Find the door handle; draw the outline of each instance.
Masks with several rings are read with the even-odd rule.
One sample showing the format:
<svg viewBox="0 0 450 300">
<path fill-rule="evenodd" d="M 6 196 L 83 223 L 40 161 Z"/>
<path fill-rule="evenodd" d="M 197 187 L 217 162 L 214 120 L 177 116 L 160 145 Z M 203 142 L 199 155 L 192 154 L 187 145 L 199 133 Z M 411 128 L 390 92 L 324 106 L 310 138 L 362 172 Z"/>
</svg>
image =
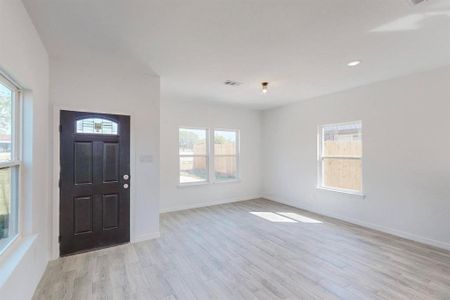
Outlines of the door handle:
<svg viewBox="0 0 450 300">
<path fill-rule="evenodd" d="M 124 189 L 128 189 L 129 185 L 128 184 L 124 184 L 123 187 Z"/>
<path fill-rule="evenodd" d="M 123 179 L 126 180 L 130 179 L 129 178 L 129 175 L 125 174 L 124 176 L 123 174 Z"/>
</svg>

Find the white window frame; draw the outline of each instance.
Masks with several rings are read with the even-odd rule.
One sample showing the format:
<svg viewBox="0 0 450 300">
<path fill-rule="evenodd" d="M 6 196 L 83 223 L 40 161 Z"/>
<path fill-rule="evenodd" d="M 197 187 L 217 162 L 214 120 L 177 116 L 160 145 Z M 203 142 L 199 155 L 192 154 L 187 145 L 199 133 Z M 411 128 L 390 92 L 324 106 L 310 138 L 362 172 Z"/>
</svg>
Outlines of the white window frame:
<svg viewBox="0 0 450 300">
<path fill-rule="evenodd" d="M 210 174 L 214 181 L 212 182 L 217 183 L 226 183 L 240 181 L 240 130 L 238 129 L 220 128 L 214 128 L 211 132 L 211 144 L 212 152 L 213 152 L 211 156 L 212 157 Z M 224 131 L 235 132 L 236 134 L 236 154 L 234 155 L 219 155 L 215 154 L 215 132 L 218 131 Z M 215 157 L 236 157 L 236 178 L 225 180 L 220 180 L 218 181 L 215 176 Z"/>
<path fill-rule="evenodd" d="M 240 181 L 240 129 L 220 128 L 197 127 L 187 126 L 178 126 L 178 138 L 177 142 L 178 146 L 178 186 L 183 187 L 188 186 L 192 186 L 212 184 L 218 184 L 225 183 L 236 182 Z M 179 135 L 180 129 L 206 130 L 206 155 L 183 155 L 179 153 Z M 186 182 L 182 183 L 180 180 L 180 165 L 181 157 L 206 157 L 207 167 L 207 171 L 208 177 L 206 181 L 192 182 Z M 215 155 L 214 150 L 214 141 L 215 131 L 231 131 L 236 133 L 236 155 Z M 236 157 L 236 178 L 227 180 L 222 180 L 218 181 L 215 176 L 215 170 L 214 161 L 216 156 L 221 157 Z"/>
<path fill-rule="evenodd" d="M 335 156 L 323 155 L 323 132 L 325 128 L 329 127 L 346 125 L 355 124 L 359 123 L 361 130 L 360 129 L 361 139 L 363 138 L 363 129 L 361 119 L 356 121 L 344 122 L 319 125 L 318 127 L 317 140 L 317 171 L 318 169 L 317 178 L 317 188 L 319 189 L 342 193 L 355 195 L 364 196 L 363 189 L 364 191 L 363 176 L 363 151 L 360 157 L 352 156 Z M 344 189 L 336 187 L 331 187 L 324 185 L 323 180 L 323 174 L 324 170 L 323 165 L 323 159 L 357 159 L 361 161 L 361 190 Z"/>
<path fill-rule="evenodd" d="M 180 127 L 179 125 L 177 134 L 178 134 L 177 144 L 178 158 L 178 185 L 181 186 L 189 186 L 202 185 L 209 184 L 211 179 L 211 175 L 210 168 L 211 164 L 210 159 L 211 161 L 210 148 L 210 132 L 209 128 L 203 127 L 181 126 Z M 180 129 L 204 130 L 206 131 L 206 154 L 204 155 L 184 155 L 179 153 L 179 137 Z M 180 176 L 181 168 L 180 170 L 181 157 L 205 157 L 206 159 L 207 177 L 206 181 L 192 182 L 181 182 L 180 180 Z"/>
<path fill-rule="evenodd" d="M 2 255 L 9 249 L 12 244 L 22 236 L 22 202 L 21 198 L 22 176 L 22 163 L 21 159 L 22 155 L 22 145 L 21 141 L 22 131 L 22 97 L 23 93 L 20 87 L 7 77 L 0 72 L 0 83 L 13 91 L 12 108 L 11 141 L 12 152 L 11 153 L 11 160 L 3 162 L 0 162 L 0 169 L 6 168 L 11 169 L 16 168 L 17 172 L 17 178 L 11 178 L 11 191 L 14 187 L 16 197 L 11 201 L 16 201 L 16 214 L 17 218 L 16 222 L 17 230 L 16 234 L 5 244 L 3 248 L 0 248 L 0 255 Z"/>
</svg>

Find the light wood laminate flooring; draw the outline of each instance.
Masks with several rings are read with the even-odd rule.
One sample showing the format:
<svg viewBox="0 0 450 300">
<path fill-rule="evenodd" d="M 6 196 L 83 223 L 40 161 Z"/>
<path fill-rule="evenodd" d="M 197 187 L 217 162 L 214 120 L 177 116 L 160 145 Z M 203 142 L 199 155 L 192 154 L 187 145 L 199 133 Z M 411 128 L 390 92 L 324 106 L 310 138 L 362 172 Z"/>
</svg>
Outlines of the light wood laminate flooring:
<svg viewBox="0 0 450 300">
<path fill-rule="evenodd" d="M 263 199 L 240 202 L 162 214 L 161 219 L 161 238 L 153 240 L 120 246 L 62 258 L 50 263 L 34 295 L 35 299 L 259 299 L 450 299 L 450 252 L 403 239 Z"/>
</svg>

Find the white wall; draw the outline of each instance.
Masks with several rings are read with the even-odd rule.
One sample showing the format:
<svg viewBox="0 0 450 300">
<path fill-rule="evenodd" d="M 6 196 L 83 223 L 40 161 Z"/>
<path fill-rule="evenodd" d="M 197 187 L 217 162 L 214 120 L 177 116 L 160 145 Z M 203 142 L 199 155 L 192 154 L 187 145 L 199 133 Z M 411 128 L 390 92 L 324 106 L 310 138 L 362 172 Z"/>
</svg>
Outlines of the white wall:
<svg viewBox="0 0 450 300">
<path fill-rule="evenodd" d="M 131 115 L 131 237 L 131 241 L 137 241 L 153 238 L 159 235 L 159 116 L 160 112 L 159 103 L 159 77 L 143 73 L 117 61 L 98 58 L 93 58 L 87 61 L 61 61 L 52 58 L 50 72 L 50 94 L 51 100 L 55 107 L 55 120 L 57 119 L 58 109 L 63 109 L 110 113 L 115 113 Z M 58 218 L 56 217 L 53 236 L 54 245 L 53 258 L 57 250 L 56 238 L 58 231 Z M 58 200 L 58 194 L 56 193 L 52 203 L 56 205 Z M 58 212 L 57 206 L 53 206 L 55 217 Z M 53 181 L 55 189 L 57 182 L 56 175 Z M 57 129 L 57 124 L 53 124 L 53 128 Z M 57 158 L 53 164 L 58 165 Z M 55 140 L 59 135 L 55 133 Z M 147 161 L 150 156 L 152 161 Z"/>
<path fill-rule="evenodd" d="M 49 253 L 49 195 L 50 187 L 48 178 L 49 174 L 49 120 L 48 83 L 49 75 L 47 53 L 21 1 L 0 0 L 0 68 L 27 90 L 24 101 L 23 148 L 23 166 L 22 212 L 23 216 L 22 230 L 23 236 L 4 254 L 0 258 L 0 299 L 26 299 L 30 298 L 47 264 Z"/>
<path fill-rule="evenodd" d="M 450 249 L 450 85 L 450 68 L 443 68 L 438 70 L 374 84 L 327 96 L 309 100 L 267 111 L 263 115 L 263 153 L 264 168 L 263 193 L 267 198 L 389 232 L 412 239 Z M 317 125 L 355 120 L 363 120 L 363 175 L 365 198 L 316 189 L 317 167 Z"/>
<path fill-rule="evenodd" d="M 261 179 L 260 156 L 260 132 L 261 120 L 259 111 L 201 102 L 164 99 L 161 102 L 161 205 L 161 211 L 163 212 L 249 199 L 260 197 Z M 178 130 L 181 126 L 240 129 L 240 174 L 241 180 L 237 182 L 182 187 L 178 187 Z"/>
</svg>

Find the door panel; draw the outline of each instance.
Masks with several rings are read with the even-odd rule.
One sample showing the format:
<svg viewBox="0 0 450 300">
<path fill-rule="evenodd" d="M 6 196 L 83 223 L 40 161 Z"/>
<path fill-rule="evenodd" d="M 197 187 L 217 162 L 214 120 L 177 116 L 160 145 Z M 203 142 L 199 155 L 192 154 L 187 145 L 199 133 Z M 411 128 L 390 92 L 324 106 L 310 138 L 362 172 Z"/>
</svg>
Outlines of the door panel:
<svg viewBox="0 0 450 300">
<path fill-rule="evenodd" d="M 93 170 L 92 166 L 93 154 L 93 146 L 92 142 L 75 142 L 74 145 L 74 170 L 75 184 L 93 184 Z"/>
<path fill-rule="evenodd" d="M 93 203 L 91 195 L 84 197 L 74 197 L 74 234 L 92 233 L 93 229 L 93 222 L 92 217 Z"/>
<path fill-rule="evenodd" d="M 103 143 L 103 182 L 119 182 L 119 143 Z"/>
<path fill-rule="evenodd" d="M 103 195 L 103 228 L 104 230 L 117 228 L 119 224 L 119 198 L 118 194 L 110 194 L 106 195 Z"/>
<path fill-rule="evenodd" d="M 67 111 L 61 111 L 60 118 L 61 122 L 60 145 L 60 254 L 65 255 L 102 247 L 129 242 L 129 205 L 130 195 L 129 188 L 124 188 L 124 184 L 130 185 L 130 117 L 128 116 Z M 124 175 L 128 175 L 128 179 L 124 179 Z"/>
</svg>

